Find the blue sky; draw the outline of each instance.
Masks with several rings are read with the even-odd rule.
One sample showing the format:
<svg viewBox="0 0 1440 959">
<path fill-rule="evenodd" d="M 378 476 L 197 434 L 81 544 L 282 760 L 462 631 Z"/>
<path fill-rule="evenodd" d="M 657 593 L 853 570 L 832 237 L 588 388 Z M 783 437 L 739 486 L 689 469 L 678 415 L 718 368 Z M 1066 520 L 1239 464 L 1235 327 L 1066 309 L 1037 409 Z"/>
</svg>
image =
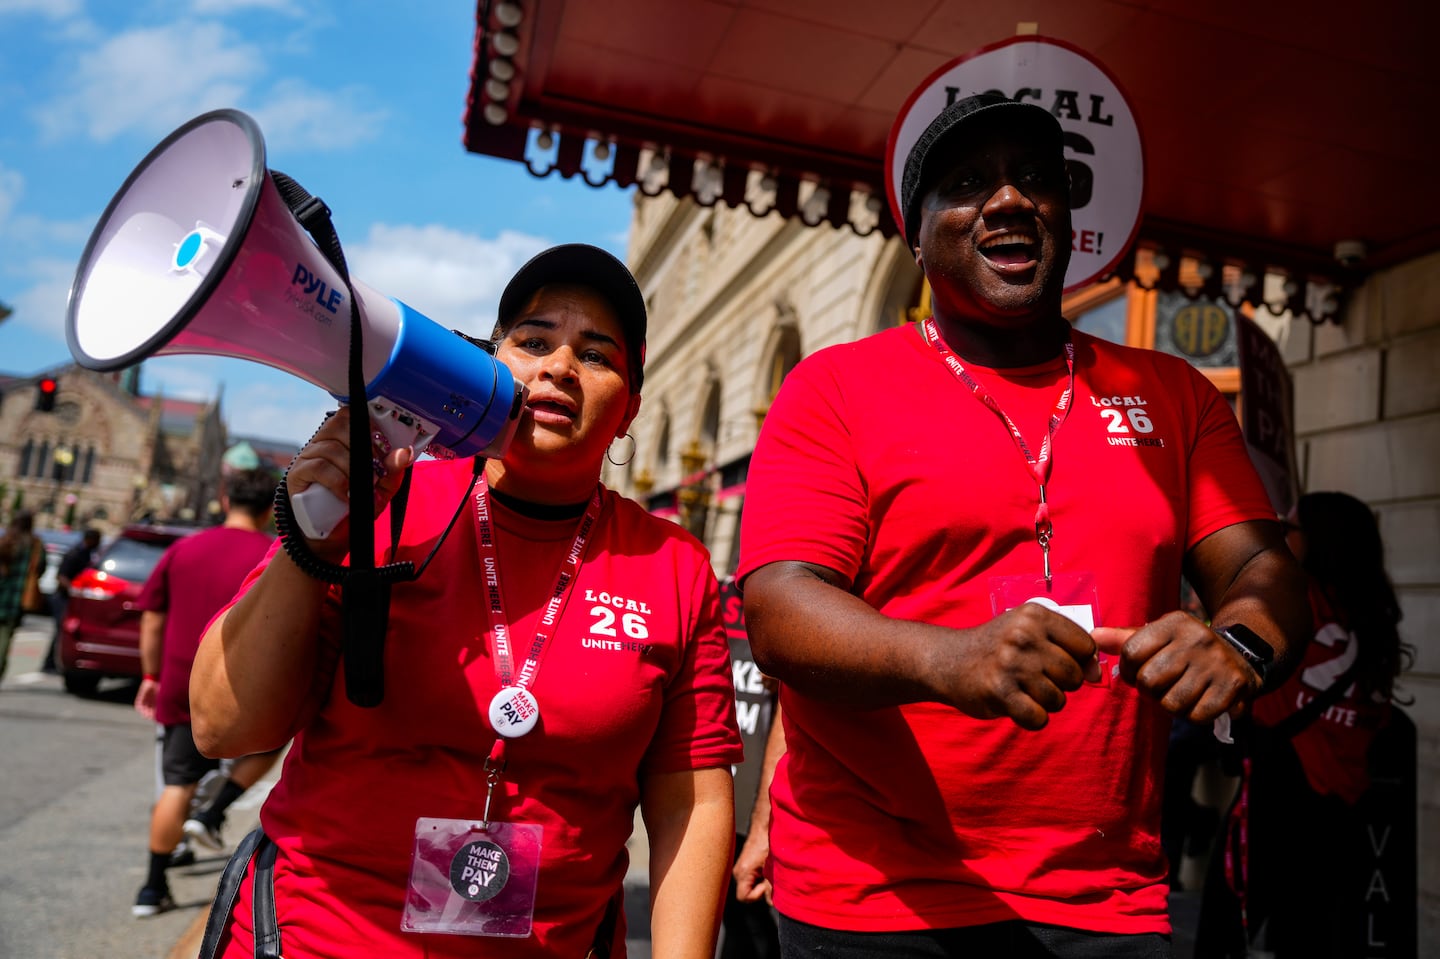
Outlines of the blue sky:
<svg viewBox="0 0 1440 959">
<path fill-rule="evenodd" d="M 269 168 L 284 172 L 329 205 L 353 277 L 404 302 L 446 327 L 486 335 L 503 283 L 528 256 L 556 242 L 590 241 L 624 257 L 631 202 L 628 192 L 558 178 L 535 179 L 520 165 L 465 152 L 460 140 L 472 56 L 474 0 L 189 0 L 0 0 L 0 300 L 15 312 L 0 324 L 0 372 L 26 376 L 72 362 L 63 330 L 67 294 L 86 241 L 108 202 L 138 162 L 171 131 L 207 110 L 230 106 L 253 116 L 264 134 Z M 222 394 L 226 416 L 234 433 L 302 443 L 333 401 L 315 386 L 257 363 L 195 356 L 168 356 L 144 363 L 142 388 L 196 400 Z"/>
</svg>

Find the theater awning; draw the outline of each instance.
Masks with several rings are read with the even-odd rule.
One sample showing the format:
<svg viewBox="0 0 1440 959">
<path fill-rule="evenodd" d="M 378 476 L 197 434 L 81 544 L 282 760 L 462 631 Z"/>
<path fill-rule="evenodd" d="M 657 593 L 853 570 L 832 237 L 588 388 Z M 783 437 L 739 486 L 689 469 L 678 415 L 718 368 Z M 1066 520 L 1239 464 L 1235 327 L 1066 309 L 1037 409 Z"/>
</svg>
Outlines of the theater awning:
<svg viewBox="0 0 1440 959">
<path fill-rule="evenodd" d="M 1295 279 L 1352 287 L 1367 273 L 1440 248 L 1440 125 L 1434 121 L 1440 81 L 1431 47 L 1440 25 L 1440 6 L 1428 0 L 1287 0 L 1184 3 L 1174 0 L 1024 0 L 1010 4 L 900 0 L 478 0 L 475 63 L 465 117 L 466 149 L 523 163 L 538 177 L 552 174 L 685 196 L 867 232 L 895 232 L 884 198 L 885 143 L 897 111 L 920 82 L 949 60 L 1021 32 L 1037 32 L 1085 50 L 1106 66 L 1134 106 L 1146 150 L 1145 214 L 1136 245 L 1254 271 L 1280 271 Z M 1336 244 L 1359 242 L 1364 256 L 1348 267 L 1337 262 Z M 1289 305 L 1316 312 L 1300 284 Z M 1177 268 L 1161 284 L 1179 283 Z"/>
</svg>

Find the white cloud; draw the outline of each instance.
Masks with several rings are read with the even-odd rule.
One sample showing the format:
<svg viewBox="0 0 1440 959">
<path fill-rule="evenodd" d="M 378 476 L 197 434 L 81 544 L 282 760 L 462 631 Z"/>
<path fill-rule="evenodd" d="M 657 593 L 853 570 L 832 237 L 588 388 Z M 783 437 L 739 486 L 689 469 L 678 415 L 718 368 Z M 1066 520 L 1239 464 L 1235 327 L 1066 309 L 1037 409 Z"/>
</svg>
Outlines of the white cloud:
<svg viewBox="0 0 1440 959">
<path fill-rule="evenodd" d="M 44 141 L 54 142 L 77 136 L 104 144 L 128 133 L 158 138 L 205 111 L 236 106 L 254 115 L 268 143 L 284 149 L 339 150 L 377 138 L 387 114 L 375 106 L 373 96 L 355 85 L 333 90 L 318 89 L 298 79 L 282 79 L 267 87 L 266 53 L 218 22 L 178 22 L 161 27 L 131 29 L 79 54 L 69 74 L 68 89 L 32 111 Z"/>
<path fill-rule="evenodd" d="M 83 5 L 81 0 L 0 0 L 0 16 L 16 14 L 38 14 L 56 21 L 69 19 L 80 14 Z"/>
<path fill-rule="evenodd" d="M 336 408 L 337 403 L 329 394 L 297 378 L 276 374 L 275 378 L 246 383 L 232 390 L 227 384 L 221 406 L 231 434 L 292 442 L 298 447 L 308 440 L 321 423 L 326 412 Z"/>
<path fill-rule="evenodd" d="M 498 299 L 506 283 L 526 260 L 552 244 L 543 238 L 506 230 L 491 240 L 438 225 L 418 226 L 376 224 L 362 243 L 352 244 L 345 252 L 352 276 L 370 286 L 401 301 L 448 329 L 457 329 L 474 336 L 488 336 L 493 327 Z"/>
<path fill-rule="evenodd" d="M 25 275 L 32 285 L 15 294 L 10 306 L 14 309 L 14 314 L 6 323 L 17 323 L 51 338 L 63 344 L 65 340 L 65 314 L 69 291 L 76 269 L 76 262 L 56 259 L 34 259 L 25 265 Z"/>
<path fill-rule="evenodd" d="M 179 23 L 157 28 L 138 29 L 119 34 L 80 56 L 70 88 L 34 112 L 43 137 L 52 141 L 79 134 L 99 142 L 108 142 L 123 133 L 163 134 L 205 110 L 238 103 L 263 71 L 263 59 L 257 47 L 239 41 L 224 27 L 215 23 Z"/>
<path fill-rule="evenodd" d="M 19 173 L 0 166 L 0 228 L 5 227 L 11 213 L 24 191 L 24 177 Z"/>
<path fill-rule="evenodd" d="M 616 249 L 623 251 L 628 250 L 630 232 L 628 223 L 626 223 L 625 229 L 613 232 L 607 236 L 608 242 Z M 621 259 L 625 258 L 622 252 Z"/>
<path fill-rule="evenodd" d="M 368 106 L 372 98 L 354 86 L 333 91 L 316 89 L 300 81 L 287 80 L 280 82 L 251 110 L 272 152 L 300 149 L 317 150 L 341 149 L 378 138 L 387 112 Z"/>
<path fill-rule="evenodd" d="M 258 10 L 265 10 L 297 17 L 303 14 L 295 0 L 191 0 L 189 7 L 192 12 L 203 15 L 215 15 L 222 16 Z"/>
<path fill-rule="evenodd" d="M 48 221 L 31 215 L 14 215 L 8 221 L 0 214 L 0 276 L 4 276 L 5 298 L 15 312 L 6 324 L 17 324 L 53 340 L 63 349 L 65 338 L 65 313 L 71 284 L 78 266 L 78 253 L 75 259 L 41 255 L 38 251 L 49 249 L 82 249 L 93 227 L 91 222 Z"/>
<path fill-rule="evenodd" d="M 78 249 L 84 245 L 95 225 L 94 220 L 74 221 L 49 220 L 30 214 L 16 214 L 6 224 L 2 243 L 15 250 L 36 250 L 45 245 L 57 244 Z M 12 263 L 16 254 L 11 252 Z"/>
<path fill-rule="evenodd" d="M 145 361 L 141 376 L 141 390 L 147 394 L 163 394 L 166 398 L 205 402 L 213 400 L 219 390 L 222 360 L 211 357 L 178 355 L 157 357 Z"/>
</svg>

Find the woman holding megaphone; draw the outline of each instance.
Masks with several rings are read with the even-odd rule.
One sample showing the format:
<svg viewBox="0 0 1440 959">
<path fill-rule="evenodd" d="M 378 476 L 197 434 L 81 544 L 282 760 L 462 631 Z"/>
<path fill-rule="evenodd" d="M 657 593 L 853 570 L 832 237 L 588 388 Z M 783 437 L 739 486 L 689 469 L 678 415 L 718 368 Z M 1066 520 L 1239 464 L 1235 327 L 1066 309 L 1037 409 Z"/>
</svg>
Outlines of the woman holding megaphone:
<svg viewBox="0 0 1440 959">
<path fill-rule="evenodd" d="M 487 462 L 474 488 L 471 461 L 414 460 L 410 449 L 378 450 L 384 472 L 373 484 L 382 507 L 410 474 L 408 508 L 393 552 L 388 516 L 375 523 L 376 561 L 422 560 L 440 543 L 428 573 L 393 587 L 384 650 L 385 696 L 373 709 L 357 706 L 345 693 L 338 591 L 306 573 L 286 550 L 275 550 L 207 631 L 196 659 L 190 692 L 196 742 L 209 755 L 238 756 L 292 744 L 279 781 L 222 880 L 206 939 L 213 955 L 572 956 L 624 954 L 622 887 L 635 808 L 648 828 L 654 956 L 711 956 L 734 838 L 730 765 L 741 758 L 716 581 L 703 548 L 686 533 L 600 485 L 601 466 L 612 443 L 625 436 L 640 407 L 646 321 L 643 297 L 625 265 L 597 248 L 569 244 L 541 253 L 514 275 L 500 301 L 495 355 L 528 390 L 525 411 L 507 452 Z M 285 484 L 290 497 L 316 484 L 345 499 L 350 471 L 347 409 L 328 419 L 291 465 Z M 305 546 L 323 561 L 340 563 L 348 552 L 347 522 Z M 446 536 L 455 505 L 469 490 L 467 507 Z"/>
</svg>

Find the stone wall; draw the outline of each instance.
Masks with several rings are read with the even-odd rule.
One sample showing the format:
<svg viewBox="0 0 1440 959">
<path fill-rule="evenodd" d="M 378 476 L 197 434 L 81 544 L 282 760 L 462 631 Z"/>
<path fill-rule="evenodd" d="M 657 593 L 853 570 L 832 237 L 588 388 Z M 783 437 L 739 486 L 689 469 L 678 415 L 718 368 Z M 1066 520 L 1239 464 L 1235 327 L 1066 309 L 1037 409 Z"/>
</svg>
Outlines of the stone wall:
<svg viewBox="0 0 1440 959">
<path fill-rule="evenodd" d="M 220 458 L 225 446 L 225 429 L 216 403 L 206 404 L 186 430 L 168 432 L 161 427 L 162 401 L 142 402 L 119 387 L 113 376 L 70 366 L 58 372 L 60 387 L 54 412 L 35 411 L 33 379 L 15 379 L 0 401 L 0 514 L 7 519 L 18 495 L 24 508 L 35 511 L 39 529 L 92 525 L 108 536 L 126 523 L 141 519 L 206 521 L 213 519 L 209 507 L 216 498 Z M 75 466 L 56 478 L 52 463 L 45 464 L 43 475 L 36 475 L 35 457 L 50 459 L 56 446 L 76 452 Z"/>
<path fill-rule="evenodd" d="M 1415 701 L 1404 708 L 1417 725 L 1420 883 L 1419 956 L 1440 954 L 1440 255 L 1431 255 L 1373 275 L 1346 306 L 1343 324 L 1283 323 L 1277 336 L 1294 377 L 1297 449 L 1303 490 L 1342 490 L 1363 499 L 1378 512 L 1388 566 L 1404 612 L 1399 632 L 1417 651 L 1412 670 L 1402 678 L 1401 693 Z"/>
</svg>

